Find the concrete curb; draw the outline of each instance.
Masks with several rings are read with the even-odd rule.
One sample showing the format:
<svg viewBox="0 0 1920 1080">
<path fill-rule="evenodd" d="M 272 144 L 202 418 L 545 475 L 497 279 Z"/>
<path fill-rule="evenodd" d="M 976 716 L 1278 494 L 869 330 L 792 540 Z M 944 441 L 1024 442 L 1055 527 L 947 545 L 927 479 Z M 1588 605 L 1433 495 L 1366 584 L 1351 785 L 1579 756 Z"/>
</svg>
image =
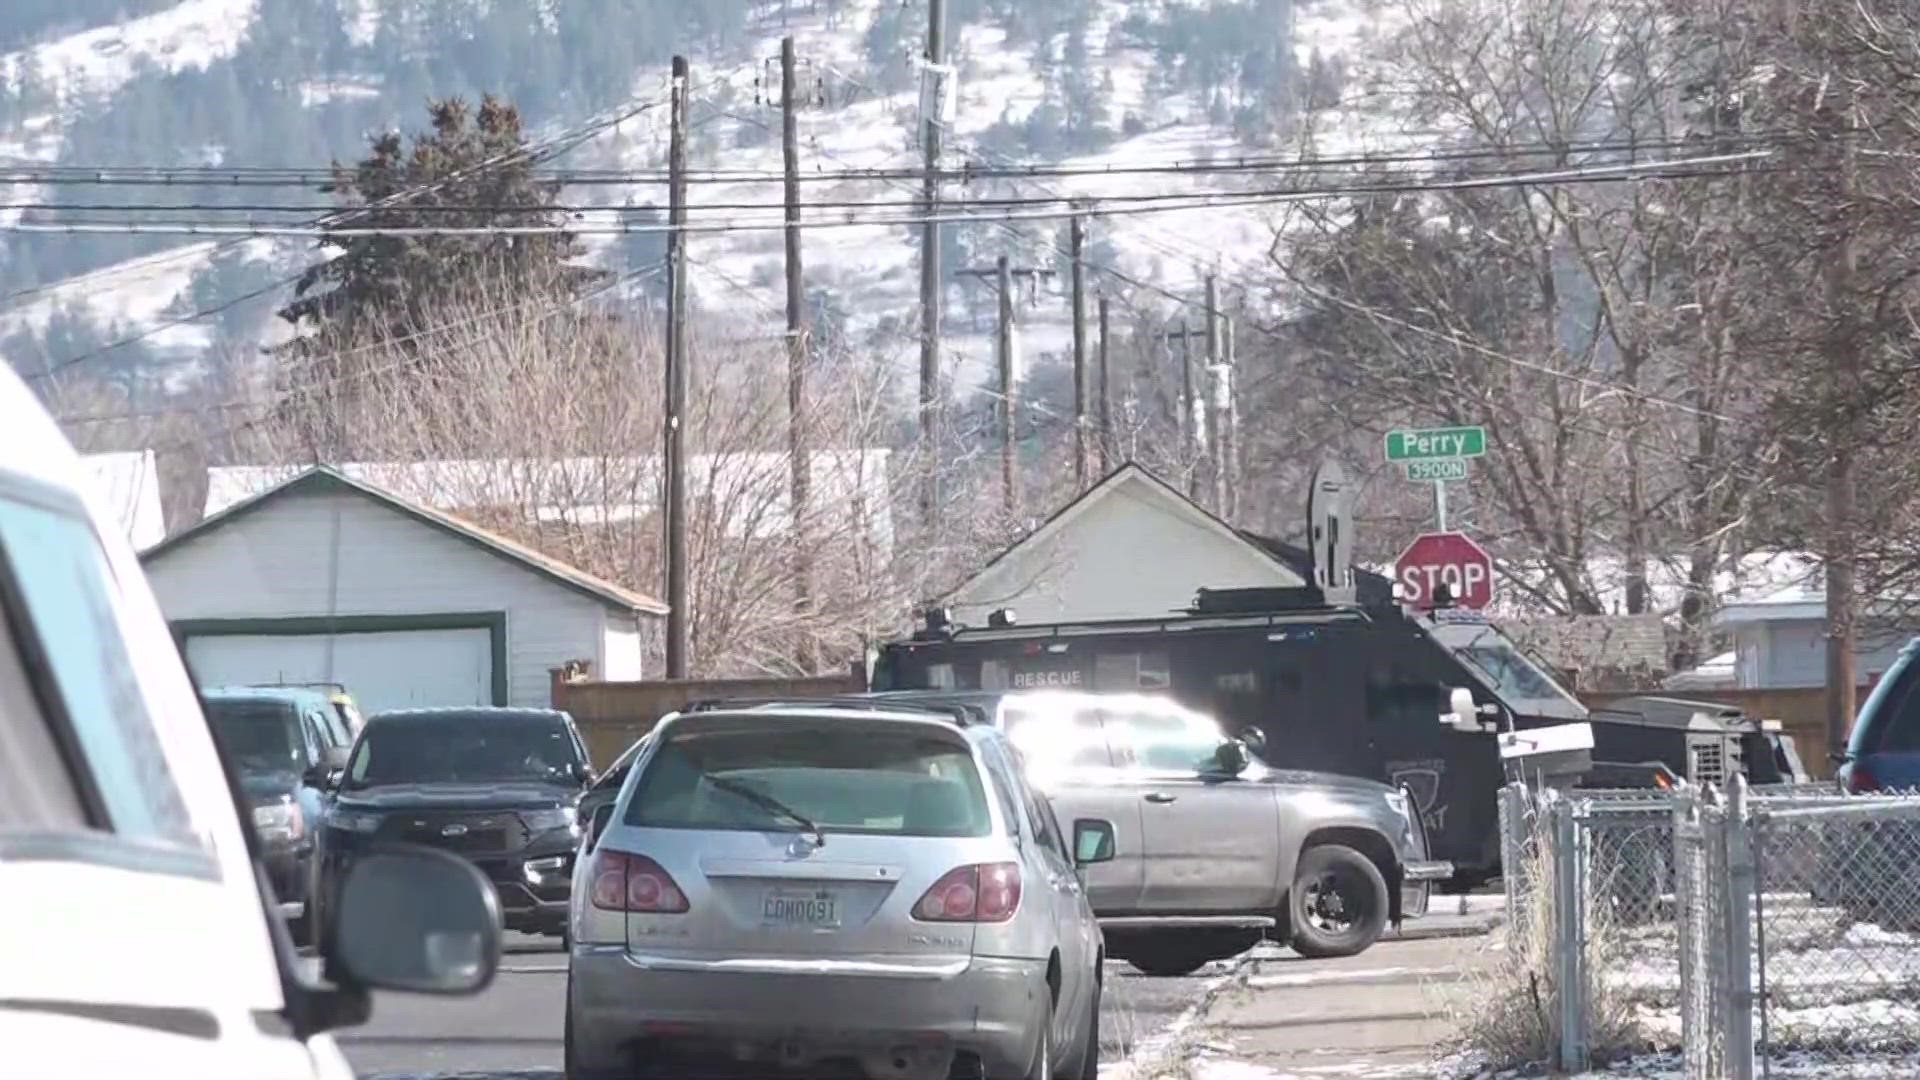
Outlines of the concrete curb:
<svg viewBox="0 0 1920 1080">
<path fill-rule="evenodd" d="M 1205 984 L 1194 1002 L 1163 1029 L 1138 1044 L 1124 1061 L 1101 1069 L 1101 1080 L 1149 1080 L 1171 1067 L 1173 1061 L 1181 1056 L 1185 1043 L 1199 1028 L 1201 1021 L 1219 998 L 1228 991 L 1244 987 L 1258 961 L 1268 958 L 1257 947 L 1234 958 L 1231 967 Z"/>
</svg>

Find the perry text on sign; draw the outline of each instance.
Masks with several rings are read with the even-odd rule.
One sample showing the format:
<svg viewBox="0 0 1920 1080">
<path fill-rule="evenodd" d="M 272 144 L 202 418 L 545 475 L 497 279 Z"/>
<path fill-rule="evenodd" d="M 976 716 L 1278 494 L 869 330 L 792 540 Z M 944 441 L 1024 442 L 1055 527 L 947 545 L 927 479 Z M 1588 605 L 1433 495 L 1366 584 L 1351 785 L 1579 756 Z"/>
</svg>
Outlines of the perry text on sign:
<svg viewBox="0 0 1920 1080">
<path fill-rule="evenodd" d="M 1477 457 L 1486 454 L 1485 428 L 1477 426 L 1451 428 L 1389 431 L 1385 438 L 1386 455 L 1389 461 Z"/>
</svg>

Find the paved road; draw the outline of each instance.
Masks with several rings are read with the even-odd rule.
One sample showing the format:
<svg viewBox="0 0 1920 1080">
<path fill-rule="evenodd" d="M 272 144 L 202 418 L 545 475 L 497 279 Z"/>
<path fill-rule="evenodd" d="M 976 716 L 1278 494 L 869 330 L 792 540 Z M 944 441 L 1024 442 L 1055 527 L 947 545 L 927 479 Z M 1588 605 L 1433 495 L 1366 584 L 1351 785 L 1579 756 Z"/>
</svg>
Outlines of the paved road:
<svg viewBox="0 0 1920 1080">
<path fill-rule="evenodd" d="M 486 993 L 469 999 L 433 999 L 407 995 L 382 995 L 376 1002 L 373 1020 L 364 1027 L 338 1034 L 339 1041 L 360 1076 L 395 1077 L 485 1077 L 489 1080 L 554 1080 L 561 1066 L 566 959 L 555 943 L 511 935 L 499 977 Z M 1223 962 L 1186 978 L 1145 978 L 1123 964 L 1110 965 L 1102 1014 L 1103 1059 L 1121 1060 L 1141 1041 L 1163 1032 L 1233 966 Z"/>
<path fill-rule="evenodd" d="M 468 999 L 436 999 L 387 994 L 376 1001 L 374 1018 L 367 1026 L 340 1034 L 339 1042 L 362 1077 L 512 1080 L 554 1080 L 561 1066 L 566 957 L 551 940 L 510 935 L 500 975 L 487 993 Z M 1118 1062 L 1143 1045 L 1168 1037 L 1169 1029 L 1205 1000 L 1227 975 L 1246 966 L 1240 961 L 1217 963 L 1187 978 L 1147 978 L 1123 964 L 1109 965 L 1102 1015 L 1103 1061 Z M 1409 923 L 1410 937 L 1472 933 L 1484 928 L 1483 917 L 1451 913 Z M 1242 960 L 1274 961 L 1293 955 L 1268 944 Z M 1397 944 L 1388 940 L 1367 955 L 1391 955 Z"/>
</svg>

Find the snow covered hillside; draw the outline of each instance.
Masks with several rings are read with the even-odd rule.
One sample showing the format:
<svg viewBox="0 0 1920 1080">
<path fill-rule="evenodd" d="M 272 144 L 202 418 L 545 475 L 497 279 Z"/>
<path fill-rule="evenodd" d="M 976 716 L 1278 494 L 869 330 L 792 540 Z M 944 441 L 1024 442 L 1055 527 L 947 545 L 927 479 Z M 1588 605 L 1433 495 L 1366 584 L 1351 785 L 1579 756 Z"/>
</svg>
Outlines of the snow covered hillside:
<svg viewBox="0 0 1920 1080">
<path fill-rule="evenodd" d="M 891 179 L 806 185 L 809 202 L 888 203 L 891 217 L 910 217 L 917 186 L 896 173 L 919 165 L 917 57 L 925 9 L 893 0 L 788 0 L 703 6 L 711 31 L 633 47 L 643 63 L 596 60 L 597 41 L 561 23 L 582 0 L 551 8 L 521 0 L 184 0 L 123 22 L 72 29 L 0 56 L 9 99 L 0 102 L 0 164 L 314 166 L 356 155 L 367 129 L 422 126 L 418 92 L 467 94 L 495 88 L 522 103 L 540 132 L 559 132 L 627 96 L 658 96 L 668 49 L 687 52 L 695 67 L 695 169 L 772 172 L 780 168 L 774 58 L 782 34 L 793 33 L 814 103 L 801 117 L 802 154 L 810 171 L 894 170 Z M 946 159 L 951 167 L 1043 163 L 1076 175 L 984 179 L 951 185 L 955 197 L 1015 199 L 1257 189 L 1273 177 L 1097 171 L 1154 164 L 1399 149 L 1403 126 L 1368 89 L 1382 76 L 1378 44 L 1394 23 L 1387 0 L 978 0 L 954 3 L 947 41 L 958 87 Z M 0 347 L 25 371 L 99 344 L 152 331 L 99 363 L 120 370 L 144 366 L 191 371 L 205 351 L 275 332 L 272 295 L 199 317 L 315 257 L 301 241 L 238 244 L 166 239 L 11 235 L 0 271 Z M 1198 295 L 1202 274 L 1217 270 L 1230 294 L 1267 258 L 1282 208 L 1237 205 L 1115 216 L 1092 226 L 1093 287 L 1145 304 Z M 917 287 L 915 230 L 902 224 L 823 227 L 848 211 L 818 208 L 806 240 L 809 286 L 845 318 L 845 333 L 909 357 Z M 1060 265 L 1067 228 L 1033 204 L 1013 207 L 1014 222 L 957 224 L 949 230 L 947 320 L 961 388 L 983 377 L 994 299 L 983 283 L 951 273 L 1007 253 L 1023 264 Z M 780 234 L 772 229 L 697 234 L 691 243 L 697 302 L 773 325 L 780 301 Z M 576 149 L 558 165 L 633 170 L 665 161 L 665 109 L 653 110 Z M 1066 349 L 1069 316 L 1063 273 L 1031 295 L 1021 315 L 1028 363 Z M 6 203 L 196 203 L 164 189 L 9 186 Z M 758 206 L 778 201 L 778 185 L 744 182 L 696 184 L 694 204 Z M 617 270 L 656 256 L 657 237 L 594 237 L 595 258 Z M 567 192 L 570 204 L 641 205 L 663 202 L 659 187 L 590 186 Z M 205 113 L 181 136 L 138 148 L 114 131 L 147 132 L 168 107 Z M 507 44 L 554 40 L 514 66 L 484 53 L 491 34 Z M 778 209 L 739 209 L 695 220 L 773 225 Z M 253 191 L 244 202 L 321 203 L 316 192 Z M 548 52 L 571 84 L 536 72 Z M 577 72 L 596 61 L 598 99 Z M 173 86 L 179 100 L 145 100 Z M 689 0 L 653 0 L 658 13 Z M 15 207 L 0 223 L 35 214 Z"/>
</svg>

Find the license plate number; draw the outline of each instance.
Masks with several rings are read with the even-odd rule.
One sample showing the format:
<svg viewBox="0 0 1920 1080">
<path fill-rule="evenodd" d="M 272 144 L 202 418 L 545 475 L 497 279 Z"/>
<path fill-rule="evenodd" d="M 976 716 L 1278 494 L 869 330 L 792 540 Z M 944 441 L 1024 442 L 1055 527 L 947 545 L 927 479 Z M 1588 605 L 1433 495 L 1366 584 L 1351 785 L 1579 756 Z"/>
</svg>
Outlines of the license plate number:
<svg viewBox="0 0 1920 1080">
<path fill-rule="evenodd" d="M 767 893 L 764 899 L 763 920 L 768 926 L 806 928 L 832 928 L 839 926 L 840 916 L 836 895 L 825 891 L 802 891 L 772 890 Z"/>
</svg>

